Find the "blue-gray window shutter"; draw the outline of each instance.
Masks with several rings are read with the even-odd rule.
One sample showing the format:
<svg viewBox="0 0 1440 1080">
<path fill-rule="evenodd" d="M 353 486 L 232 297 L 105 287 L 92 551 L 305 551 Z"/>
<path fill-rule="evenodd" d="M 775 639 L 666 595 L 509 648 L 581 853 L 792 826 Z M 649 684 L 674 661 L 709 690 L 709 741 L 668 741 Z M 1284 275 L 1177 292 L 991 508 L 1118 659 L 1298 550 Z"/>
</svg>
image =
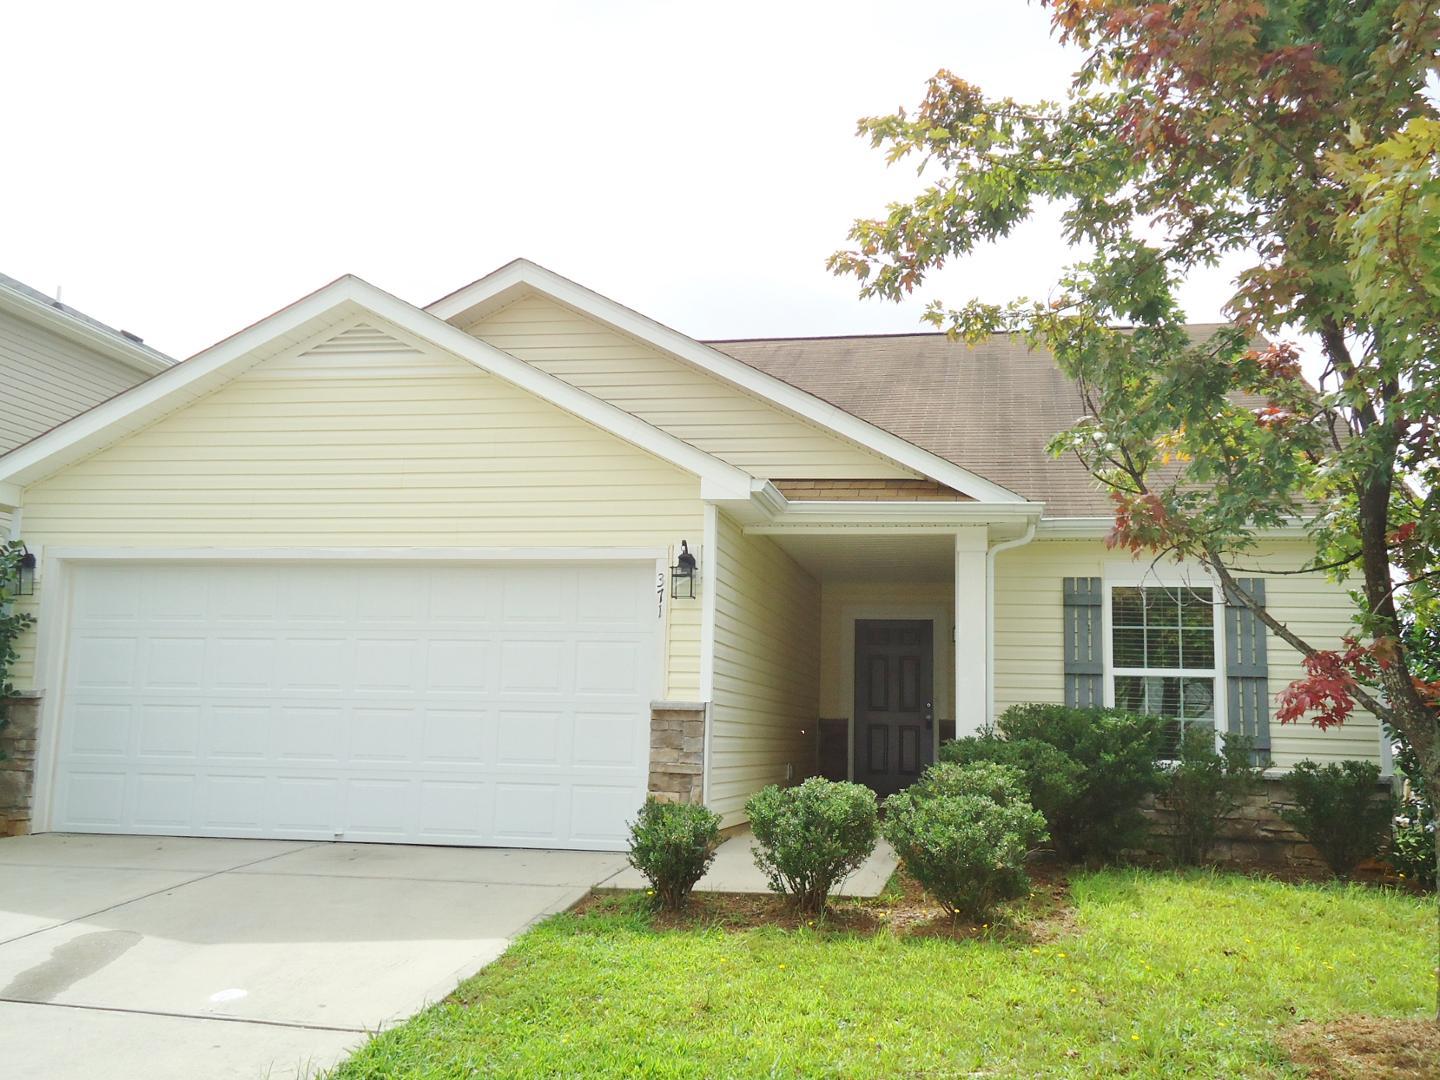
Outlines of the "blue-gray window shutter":
<svg viewBox="0 0 1440 1080">
<path fill-rule="evenodd" d="M 1064 606 L 1064 702 L 1069 707 L 1100 707 L 1104 704 L 1103 681 L 1103 628 L 1102 614 L 1103 592 L 1101 578 L 1064 578 L 1063 586 Z"/>
<path fill-rule="evenodd" d="M 1256 759 L 1268 763 L 1271 747 L 1266 628 L 1256 613 L 1246 606 L 1241 598 L 1226 591 L 1225 634 L 1227 689 L 1227 726 L 1230 733 L 1248 736 L 1253 740 Z M 1262 607 L 1265 603 L 1265 582 L 1260 578 L 1236 579 L 1237 587 Z"/>
</svg>

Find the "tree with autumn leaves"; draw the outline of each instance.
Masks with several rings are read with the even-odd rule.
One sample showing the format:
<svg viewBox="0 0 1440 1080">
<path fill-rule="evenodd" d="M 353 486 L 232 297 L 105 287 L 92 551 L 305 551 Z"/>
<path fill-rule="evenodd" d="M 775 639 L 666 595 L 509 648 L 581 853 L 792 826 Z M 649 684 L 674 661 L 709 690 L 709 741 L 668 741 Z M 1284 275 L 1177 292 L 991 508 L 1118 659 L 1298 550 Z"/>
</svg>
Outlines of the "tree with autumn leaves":
<svg viewBox="0 0 1440 1080">
<path fill-rule="evenodd" d="M 1086 253 L 1043 299 L 930 306 L 929 320 L 967 341 L 1008 329 L 1049 350 L 1082 390 L 1087 415 L 1052 443 L 1053 452 L 1077 454 L 1115 500 L 1114 545 L 1205 561 L 1234 596 L 1234 574 L 1268 528 L 1303 526 L 1316 545 L 1309 571 L 1347 581 L 1355 601 L 1355 634 L 1339 649 L 1305 639 L 1260 607 L 1255 614 L 1303 656 L 1307 676 L 1285 690 L 1276 713 L 1282 722 L 1342 723 L 1360 706 L 1410 742 L 1432 791 L 1440 791 L 1440 685 L 1421 677 L 1435 659 L 1416 654 L 1440 626 L 1440 117 L 1436 107 L 1440 4 L 1410 0 L 1192 0 L 1187 3 L 1047 0 L 1055 34 L 1085 56 L 1064 101 L 1030 103 L 992 97 L 948 71 L 933 76 L 918 108 L 860 121 L 860 131 L 892 161 L 918 165 L 921 191 L 880 218 L 857 221 L 830 268 L 859 278 L 863 295 L 900 299 L 922 286 L 931 271 L 987 242 L 1002 241 L 1043 202 L 1060 204 L 1065 239 Z M 1238 254 L 1247 260 L 1227 308 L 1234 324 L 1200 341 L 1188 334 L 1174 292 L 1185 275 Z M 1305 379 L 1293 341 L 1317 342 L 1325 367 L 1317 385 Z"/>
</svg>

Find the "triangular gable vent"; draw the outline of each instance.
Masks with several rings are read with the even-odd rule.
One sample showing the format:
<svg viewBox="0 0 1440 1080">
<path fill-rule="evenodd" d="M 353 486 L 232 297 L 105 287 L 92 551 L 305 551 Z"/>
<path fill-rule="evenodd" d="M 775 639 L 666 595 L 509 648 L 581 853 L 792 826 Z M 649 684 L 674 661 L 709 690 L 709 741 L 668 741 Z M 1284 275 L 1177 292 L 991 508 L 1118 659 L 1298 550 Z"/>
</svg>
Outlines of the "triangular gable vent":
<svg viewBox="0 0 1440 1080">
<path fill-rule="evenodd" d="M 479 374 L 455 359 L 438 351 L 421 349 L 397 338 L 386 331 L 368 323 L 357 323 L 294 355 L 270 361 L 264 366 L 262 377 L 297 378 L 343 377 L 380 379 L 385 378 L 452 377 L 462 374 Z"/>
</svg>

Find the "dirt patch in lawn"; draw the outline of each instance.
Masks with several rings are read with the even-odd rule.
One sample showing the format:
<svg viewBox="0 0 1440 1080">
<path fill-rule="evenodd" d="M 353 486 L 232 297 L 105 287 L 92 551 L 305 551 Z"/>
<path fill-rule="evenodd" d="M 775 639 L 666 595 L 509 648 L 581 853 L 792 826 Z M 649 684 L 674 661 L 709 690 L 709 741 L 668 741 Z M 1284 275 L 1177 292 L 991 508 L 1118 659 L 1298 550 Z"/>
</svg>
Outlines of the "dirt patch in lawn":
<svg viewBox="0 0 1440 1080">
<path fill-rule="evenodd" d="M 939 937 L 957 940 L 992 937 L 1042 942 L 1075 933 L 1075 911 L 1070 902 L 1068 880 L 1056 869 L 1046 867 L 1033 873 L 1031 895 L 999 912 L 992 922 L 972 923 L 962 918 L 953 919 L 913 880 L 900 871 L 880 896 L 873 898 L 836 898 L 822 917 L 796 911 L 784 897 L 767 894 L 695 893 L 682 913 L 656 911 L 652 924 L 657 929 L 717 928 L 737 931 L 763 927 L 824 930 L 868 934 L 886 931 L 905 936 Z M 626 901 L 611 894 L 591 894 L 572 911 L 578 916 L 604 911 Z"/>
<path fill-rule="evenodd" d="M 1353 1016 L 1326 1023 L 1304 1022 L 1282 1032 L 1278 1039 L 1296 1064 L 1317 1080 L 1437 1080 L 1440 1076 L 1440 1026 L 1429 1019 L 1411 1020 Z"/>
</svg>

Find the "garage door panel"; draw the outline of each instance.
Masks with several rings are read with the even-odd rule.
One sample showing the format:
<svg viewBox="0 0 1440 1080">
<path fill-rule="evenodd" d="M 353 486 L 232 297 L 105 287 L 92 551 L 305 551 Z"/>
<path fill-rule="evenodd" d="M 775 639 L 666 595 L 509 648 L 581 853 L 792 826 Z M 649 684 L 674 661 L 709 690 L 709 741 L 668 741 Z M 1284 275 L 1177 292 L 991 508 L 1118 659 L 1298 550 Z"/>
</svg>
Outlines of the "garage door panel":
<svg viewBox="0 0 1440 1080">
<path fill-rule="evenodd" d="M 648 768 L 648 719 L 659 653 L 652 569 L 639 564 L 501 566 L 107 565 L 77 568 L 50 823 L 60 829 L 363 840 L 623 847 L 625 822 L 643 799 Z"/>
<path fill-rule="evenodd" d="M 569 840 L 568 831 L 561 828 L 569 819 L 570 787 L 556 783 L 526 783 L 502 782 L 495 785 L 494 835 L 503 843 L 540 846 L 548 842 L 546 838 L 555 837 L 560 843 Z"/>
<path fill-rule="evenodd" d="M 425 709 L 421 720 L 422 732 L 419 742 L 422 762 L 427 765 L 437 765 L 457 767 L 475 766 L 494 761 L 495 728 L 493 715 L 489 710 L 432 708 Z"/>
<path fill-rule="evenodd" d="M 194 821 L 197 778 L 194 774 L 166 772 L 140 772 L 133 777 L 133 820 L 141 829 L 161 829 L 183 827 Z"/>
<path fill-rule="evenodd" d="M 430 690 L 441 692 L 462 692 L 481 693 L 493 688 L 497 683 L 490 670 L 496 650 L 488 639 L 442 637 L 429 639 L 425 644 L 425 682 Z"/>
<path fill-rule="evenodd" d="M 622 848 L 627 844 L 628 832 L 624 825 L 625 820 L 635 817 L 636 808 L 627 787 L 619 786 L 578 784 L 571 787 L 571 816 L 569 834 L 572 841 L 598 846 Z"/>
<path fill-rule="evenodd" d="M 419 817 L 416 836 L 421 840 L 437 843 L 483 843 L 494 834 L 493 814 L 494 784 L 479 781 L 423 779 L 419 783 Z"/>
<path fill-rule="evenodd" d="M 198 758 L 199 746 L 203 730 L 201 705 L 197 703 L 188 705 L 147 705 L 139 710 L 138 740 L 135 753 L 140 761 L 187 759 L 193 761 Z"/>
<path fill-rule="evenodd" d="M 132 751 L 131 737 L 134 713 L 132 706 L 121 704 L 78 703 L 72 707 L 68 721 L 62 729 L 61 747 L 63 754 L 73 759 L 127 757 Z"/>
</svg>

